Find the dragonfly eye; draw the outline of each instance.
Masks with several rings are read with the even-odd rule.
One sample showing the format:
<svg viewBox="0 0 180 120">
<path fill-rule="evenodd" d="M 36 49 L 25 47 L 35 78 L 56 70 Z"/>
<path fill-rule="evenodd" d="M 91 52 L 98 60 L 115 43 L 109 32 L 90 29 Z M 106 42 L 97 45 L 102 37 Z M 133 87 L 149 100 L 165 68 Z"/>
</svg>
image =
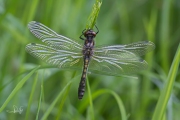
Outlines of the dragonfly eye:
<svg viewBox="0 0 180 120">
<path fill-rule="evenodd" d="M 87 36 L 91 37 L 90 36 L 96 37 L 96 32 L 94 32 L 94 31 L 90 29 L 88 30 L 84 33 L 84 37 L 89 37 Z"/>
</svg>

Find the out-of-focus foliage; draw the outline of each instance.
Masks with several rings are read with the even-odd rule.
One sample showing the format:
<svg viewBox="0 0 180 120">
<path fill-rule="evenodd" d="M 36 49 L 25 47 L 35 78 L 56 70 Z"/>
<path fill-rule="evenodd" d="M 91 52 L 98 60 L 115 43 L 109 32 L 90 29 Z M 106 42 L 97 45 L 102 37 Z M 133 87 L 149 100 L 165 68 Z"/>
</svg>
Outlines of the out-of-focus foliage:
<svg viewBox="0 0 180 120">
<path fill-rule="evenodd" d="M 152 119 L 158 99 L 168 77 L 169 70 L 180 42 L 180 0 L 104 0 L 101 7 L 96 23 L 100 31 L 96 38 L 96 45 L 125 44 L 145 40 L 155 42 L 156 48 L 153 52 L 147 54 L 144 58 L 149 63 L 149 69 L 138 76 L 140 78 L 136 80 L 130 78 L 116 77 L 97 75 L 88 75 L 90 92 L 86 90 L 84 98 L 78 101 L 77 94 L 77 89 L 79 84 L 81 72 L 66 71 L 55 68 L 51 69 L 46 67 L 37 71 L 37 74 L 28 76 L 31 70 L 39 65 L 46 65 L 45 63 L 34 58 L 24 51 L 26 44 L 34 42 L 41 43 L 41 41 L 34 37 L 28 30 L 27 25 L 30 21 L 37 21 L 44 24 L 58 33 L 83 43 L 79 38 L 81 34 L 82 30 L 86 28 L 87 21 L 92 9 L 95 0 L 10 0 L 0 0 L 0 106 L 2 106 L 15 88 L 27 77 L 29 78 L 12 98 L 0 113 L 0 120 L 16 120 L 35 119 L 38 113 L 38 119 L 45 118 L 50 119 L 73 120 L 84 120 L 88 119 L 105 120 L 118 120 L 125 117 L 130 120 L 147 120 Z M 178 71 L 170 98 L 168 104 L 167 109 L 164 114 L 164 119 L 171 120 L 179 120 L 180 116 L 179 112 L 180 110 L 180 71 Z M 13 105 L 23 109 L 22 113 L 10 113 L 6 110 L 13 111 Z M 89 96 L 93 98 L 89 103 Z"/>
</svg>

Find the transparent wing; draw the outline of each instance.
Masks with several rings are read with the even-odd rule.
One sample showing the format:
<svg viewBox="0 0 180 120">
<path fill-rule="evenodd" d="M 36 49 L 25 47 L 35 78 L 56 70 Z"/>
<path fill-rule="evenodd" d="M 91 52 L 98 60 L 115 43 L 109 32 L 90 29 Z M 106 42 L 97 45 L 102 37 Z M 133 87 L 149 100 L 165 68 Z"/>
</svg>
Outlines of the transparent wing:
<svg viewBox="0 0 180 120">
<path fill-rule="evenodd" d="M 107 75 L 116 76 L 127 75 L 139 72 L 141 70 L 147 69 L 148 65 L 146 61 L 140 58 L 138 60 L 137 58 L 135 59 L 120 60 L 106 59 L 97 59 L 93 57 L 92 56 L 92 60 L 91 61 L 88 69 L 90 73 L 98 74 L 102 74 Z"/>
<path fill-rule="evenodd" d="M 99 56 L 100 58 L 107 57 L 114 58 L 122 60 L 123 59 L 133 59 L 139 56 L 145 55 L 148 52 L 152 51 L 155 47 L 154 43 L 153 43 L 149 41 L 143 41 L 139 42 L 125 45 L 115 45 L 109 46 L 95 47 L 94 50 L 94 55 L 95 57 Z"/>
<path fill-rule="evenodd" d="M 69 69 L 82 70 L 83 61 L 83 57 L 80 51 L 78 54 L 77 52 L 69 51 L 61 49 L 57 49 L 49 46 L 39 44 L 31 43 L 26 46 L 26 51 L 32 55 L 33 56 L 44 61 L 45 61 L 45 62 L 58 67 L 61 68 L 65 69 Z"/>
<path fill-rule="evenodd" d="M 42 24 L 38 22 L 34 21 L 33 21 L 28 24 L 28 27 L 33 34 L 43 42 L 54 48 L 59 49 L 74 50 L 78 50 L 82 49 L 82 45 L 68 38 L 58 34 L 49 28 Z"/>
<path fill-rule="evenodd" d="M 54 65 L 60 68 L 73 69 L 77 69 L 81 70 L 83 63 L 82 58 L 83 60 L 82 51 L 83 46 L 80 44 L 68 38 L 58 34 L 49 28 L 42 24 L 34 21 L 33 21 L 29 23 L 28 26 L 30 30 L 36 37 L 40 39 L 45 43 L 48 45 L 44 45 L 32 43 L 27 45 L 26 47 L 26 51 L 31 54 L 31 55 L 48 63 L 52 65 Z"/>
<path fill-rule="evenodd" d="M 96 74 L 100 74 L 113 75 L 118 76 L 122 74 L 129 74 L 136 73 L 147 68 L 148 67 L 147 62 L 139 57 L 154 49 L 155 47 L 155 46 L 152 42 L 148 41 L 144 41 L 140 42 L 126 45 L 114 45 L 110 46 L 98 47 L 94 48 L 94 53 L 91 60 L 89 67 L 89 71 Z"/>
</svg>

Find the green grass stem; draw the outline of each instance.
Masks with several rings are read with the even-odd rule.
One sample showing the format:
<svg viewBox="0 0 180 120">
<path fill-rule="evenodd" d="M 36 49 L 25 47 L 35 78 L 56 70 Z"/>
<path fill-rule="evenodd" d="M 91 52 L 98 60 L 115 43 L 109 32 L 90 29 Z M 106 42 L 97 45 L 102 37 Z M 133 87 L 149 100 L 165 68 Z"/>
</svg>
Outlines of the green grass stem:
<svg viewBox="0 0 180 120">
<path fill-rule="evenodd" d="M 168 77 L 165 83 L 164 87 L 161 91 L 161 93 L 155 109 L 155 112 L 154 112 L 152 120 L 162 120 L 164 114 L 167 107 L 167 104 L 169 100 L 174 84 L 175 79 L 176 77 L 179 66 L 180 60 L 180 43 L 177 50 L 177 51 L 172 64 L 169 72 Z"/>
<path fill-rule="evenodd" d="M 102 0 L 96 0 L 95 5 L 94 3 L 93 8 L 91 13 L 88 19 L 88 21 L 86 25 L 86 29 L 93 29 L 94 25 L 95 27 L 96 22 L 100 9 L 100 8 L 102 4 Z"/>
</svg>

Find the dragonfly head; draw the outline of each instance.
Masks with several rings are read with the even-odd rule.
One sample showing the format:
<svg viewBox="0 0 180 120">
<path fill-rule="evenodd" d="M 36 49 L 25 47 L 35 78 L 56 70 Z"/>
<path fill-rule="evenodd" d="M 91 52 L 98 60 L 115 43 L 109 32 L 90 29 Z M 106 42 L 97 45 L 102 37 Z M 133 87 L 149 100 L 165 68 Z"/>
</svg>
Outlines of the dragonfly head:
<svg viewBox="0 0 180 120">
<path fill-rule="evenodd" d="M 96 37 L 96 32 L 95 32 L 91 29 L 90 29 L 85 32 L 84 33 L 84 37 L 88 39 L 92 39 Z"/>
</svg>

